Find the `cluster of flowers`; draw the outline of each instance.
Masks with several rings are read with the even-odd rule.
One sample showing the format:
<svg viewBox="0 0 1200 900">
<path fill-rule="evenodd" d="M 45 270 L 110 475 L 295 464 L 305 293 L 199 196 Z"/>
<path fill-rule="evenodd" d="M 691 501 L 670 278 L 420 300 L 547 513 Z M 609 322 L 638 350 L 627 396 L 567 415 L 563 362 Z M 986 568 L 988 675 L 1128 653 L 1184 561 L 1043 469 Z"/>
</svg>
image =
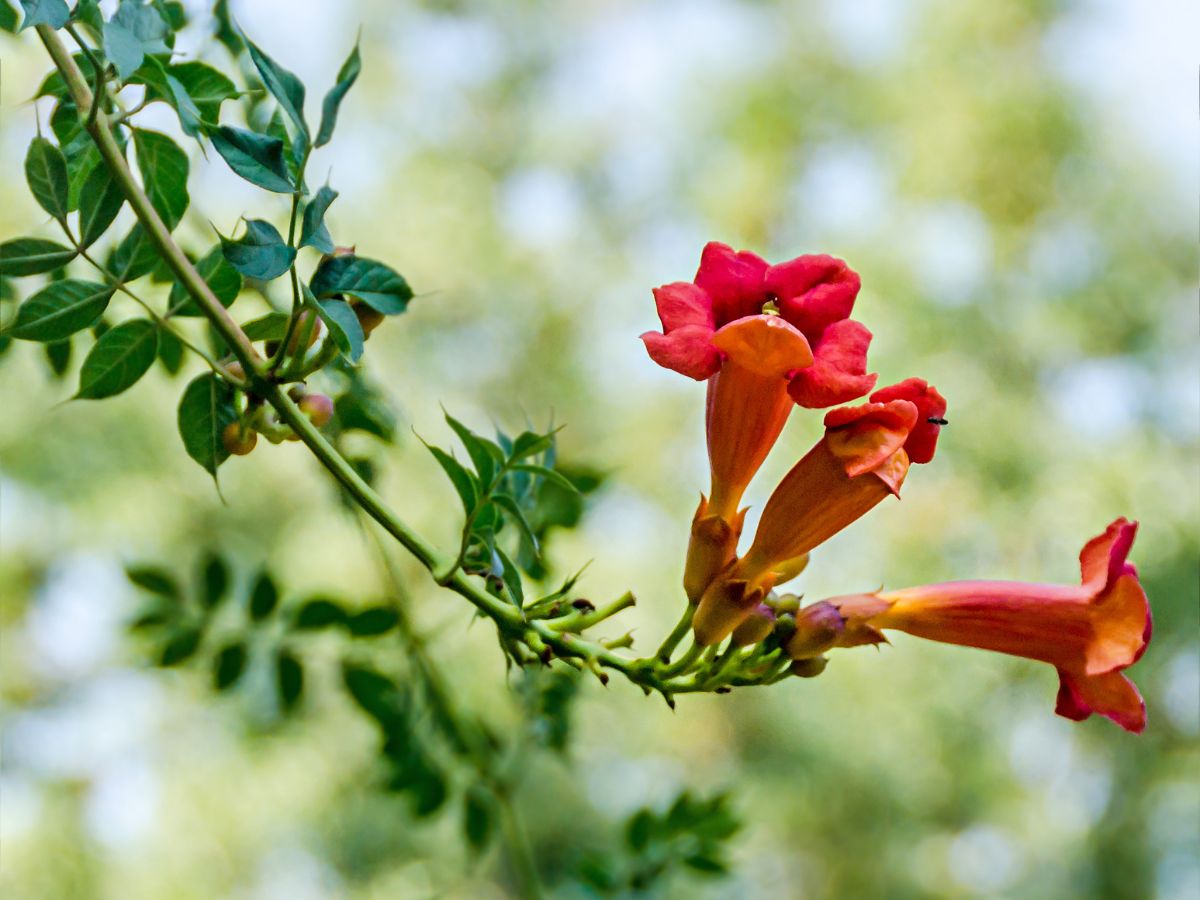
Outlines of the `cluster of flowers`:
<svg viewBox="0 0 1200 900">
<path fill-rule="evenodd" d="M 1126 561 L 1137 525 L 1120 518 L 1081 551 L 1082 584 L 1073 586 L 983 581 L 964 581 L 832 598 L 798 608 L 772 591 L 804 570 L 811 551 L 892 494 L 898 496 L 911 464 L 932 461 L 947 405 L 936 389 L 917 377 L 874 391 L 876 375 L 866 373 L 870 330 L 849 318 L 860 287 L 860 277 L 838 258 L 811 254 L 775 265 L 717 242 L 705 246 L 694 281 L 668 284 L 653 291 L 663 331 L 641 335 L 653 361 L 707 385 L 706 430 L 712 481 L 693 519 L 684 577 L 697 643 L 710 647 L 732 636 L 735 645 L 760 640 L 780 625 L 790 634 L 785 645 L 797 674 L 818 674 L 830 649 L 886 642 L 882 629 L 897 629 L 932 640 L 982 648 L 1048 662 L 1061 676 L 1056 712 L 1079 721 L 1096 711 L 1133 733 L 1145 728 L 1145 707 L 1135 687 L 1121 672 L 1141 658 L 1151 634 L 1150 610 L 1134 566 Z M 737 553 L 746 509 L 739 507 L 745 490 L 779 436 L 793 407 L 825 409 L 825 435 L 787 474 L 769 498 L 748 551 Z M 870 393 L 865 404 L 840 406 Z"/>
</svg>

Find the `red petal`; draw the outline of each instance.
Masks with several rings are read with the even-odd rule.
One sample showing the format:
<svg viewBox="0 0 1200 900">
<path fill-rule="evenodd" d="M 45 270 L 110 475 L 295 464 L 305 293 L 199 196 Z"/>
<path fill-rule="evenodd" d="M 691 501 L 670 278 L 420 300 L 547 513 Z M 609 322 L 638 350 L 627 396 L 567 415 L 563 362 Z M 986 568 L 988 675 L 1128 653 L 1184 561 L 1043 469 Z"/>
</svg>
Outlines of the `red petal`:
<svg viewBox="0 0 1200 900">
<path fill-rule="evenodd" d="M 691 325 L 705 326 L 711 330 L 714 326 L 711 297 L 701 288 L 694 284 L 686 282 L 677 282 L 654 289 L 653 293 L 659 317 L 665 332 Z"/>
<path fill-rule="evenodd" d="M 766 274 L 767 291 L 778 297 L 781 314 L 812 340 L 819 338 L 824 329 L 849 317 L 861 285 L 860 277 L 840 259 L 824 255 L 808 255 L 771 267 Z"/>
<path fill-rule="evenodd" d="M 813 348 L 814 361 L 812 365 L 797 372 L 790 383 L 789 392 L 796 403 L 803 407 L 816 409 L 846 403 L 863 396 L 874 386 L 878 376 L 866 373 L 867 350 L 872 336 L 870 331 L 860 323 L 850 320 L 844 320 L 827 327 Z"/>
<path fill-rule="evenodd" d="M 785 378 L 791 373 L 808 366 L 813 362 L 813 354 L 803 334 L 778 316 L 761 314 L 741 318 L 724 326 L 715 332 L 712 342 L 725 356 L 758 375 Z"/>
<path fill-rule="evenodd" d="M 824 422 L 827 429 L 825 440 L 829 448 L 844 465 L 847 475 L 854 477 L 869 471 L 881 465 L 903 446 L 916 417 L 916 406 L 909 402 L 898 400 L 885 404 L 869 403 L 854 407 L 841 407 L 827 412 Z"/>
<path fill-rule="evenodd" d="M 711 345 L 712 329 L 698 325 L 690 325 L 675 329 L 666 335 L 656 332 L 646 332 L 641 337 L 652 360 L 663 366 L 699 381 L 705 380 L 717 372 L 720 366 L 720 353 Z"/>
<path fill-rule="evenodd" d="M 695 284 L 707 292 L 711 298 L 715 322 L 718 327 L 743 316 L 759 314 L 767 298 L 763 279 L 769 264 L 749 251 L 736 252 L 729 246 L 716 242 L 711 242 L 703 249 L 700 265 L 694 280 Z"/>
<path fill-rule="evenodd" d="M 909 378 L 897 384 L 880 389 L 869 396 L 872 402 L 886 402 L 899 399 L 907 400 L 915 404 L 918 410 L 918 419 L 905 445 L 905 449 L 912 463 L 928 463 L 934 456 L 941 425 L 934 420 L 943 419 L 947 408 L 946 401 L 935 388 L 921 378 Z"/>
<path fill-rule="evenodd" d="M 1137 689 L 1131 681 L 1119 672 L 1113 672 L 1098 676 L 1086 676 L 1059 668 L 1060 688 L 1057 699 L 1056 713 L 1072 720 L 1081 721 L 1096 713 L 1107 717 L 1131 733 L 1142 733 L 1146 723 L 1145 705 Z"/>
<path fill-rule="evenodd" d="M 1136 571 L 1126 560 L 1136 535 L 1137 524 L 1122 517 L 1110 524 L 1104 533 L 1090 540 L 1081 551 L 1080 560 L 1083 585 L 1091 590 L 1098 592 L 1110 585 L 1124 573 Z"/>
</svg>

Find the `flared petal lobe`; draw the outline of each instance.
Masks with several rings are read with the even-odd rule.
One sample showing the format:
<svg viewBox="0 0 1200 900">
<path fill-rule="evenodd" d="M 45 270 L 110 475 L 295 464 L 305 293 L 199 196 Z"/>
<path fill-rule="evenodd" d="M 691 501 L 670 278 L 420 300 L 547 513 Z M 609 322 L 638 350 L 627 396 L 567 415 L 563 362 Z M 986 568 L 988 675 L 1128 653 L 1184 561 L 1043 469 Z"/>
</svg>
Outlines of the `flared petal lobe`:
<svg viewBox="0 0 1200 900">
<path fill-rule="evenodd" d="M 915 404 L 918 412 L 916 423 L 904 447 L 912 463 L 922 464 L 930 462 L 934 455 L 941 427 L 946 424 L 945 415 L 947 408 L 947 402 L 936 389 L 921 378 L 910 378 L 903 381 L 876 391 L 869 398 L 871 402 L 887 402 L 900 399 L 907 400 Z"/>
<path fill-rule="evenodd" d="M 768 264 L 758 256 L 748 251 L 737 252 L 727 245 L 717 242 L 710 242 L 703 248 L 700 264 L 694 280 L 696 286 L 706 292 L 711 298 L 715 324 L 719 327 L 741 317 L 761 313 L 763 305 L 768 300 L 764 279 Z"/>
<path fill-rule="evenodd" d="M 816 340 L 826 328 L 849 317 L 861 285 L 860 277 L 842 260 L 826 255 L 808 255 L 770 267 L 766 274 L 765 281 L 767 291 L 778 300 L 781 315 L 812 340 Z"/>
<path fill-rule="evenodd" d="M 860 323 L 847 319 L 833 324 L 824 330 L 813 346 L 814 361 L 813 365 L 796 373 L 789 387 L 790 395 L 797 404 L 806 408 L 817 409 L 847 403 L 865 395 L 874 387 L 878 376 L 866 372 L 867 351 L 872 337 L 871 332 Z"/>
<path fill-rule="evenodd" d="M 926 639 L 984 649 L 1046 662 L 1058 669 L 1061 683 L 1057 712 L 1070 718 L 1083 719 L 1093 712 L 1106 716 L 1130 731 L 1140 731 L 1145 723 L 1144 707 L 1135 687 L 1120 673 L 1141 658 L 1151 637 L 1152 623 L 1149 605 L 1134 568 L 1126 559 L 1136 532 L 1136 524 L 1120 518 L 1101 535 L 1088 543 L 1081 554 L 1082 584 L 1075 586 L 992 581 L 952 582 L 831 600 L 846 619 L 875 627 L 901 630 Z"/>
</svg>

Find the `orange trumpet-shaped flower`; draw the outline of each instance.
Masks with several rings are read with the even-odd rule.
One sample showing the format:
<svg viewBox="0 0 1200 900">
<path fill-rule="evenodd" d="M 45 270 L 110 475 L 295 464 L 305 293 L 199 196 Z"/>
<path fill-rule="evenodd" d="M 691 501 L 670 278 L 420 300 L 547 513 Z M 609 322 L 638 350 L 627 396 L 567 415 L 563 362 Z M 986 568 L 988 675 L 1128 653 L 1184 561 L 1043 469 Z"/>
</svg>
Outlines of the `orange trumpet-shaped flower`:
<svg viewBox="0 0 1200 900">
<path fill-rule="evenodd" d="M 782 578 L 791 573 L 812 549 L 853 522 L 889 495 L 897 495 L 910 464 L 904 445 L 917 422 L 918 406 L 909 400 L 900 399 L 832 410 L 825 417 L 826 435 L 792 468 L 768 500 L 753 543 L 746 555 L 721 571 L 703 595 L 693 621 L 696 639 L 705 646 L 723 640 Z"/>
<path fill-rule="evenodd" d="M 1074 586 L 995 581 L 961 581 L 828 600 L 846 620 L 846 634 L 858 636 L 881 629 L 896 629 L 931 640 L 980 648 L 1046 662 L 1056 667 L 1061 680 L 1055 712 L 1070 719 L 1081 720 L 1096 712 L 1137 734 L 1145 728 L 1145 706 L 1135 686 L 1121 672 L 1141 658 L 1150 640 L 1152 620 L 1149 605 L 1134 566 L 1126 560 L 1136 532 L 1136 524 L 1119 518 L 1104 533 L 1088 542 L 1081 553 L 1082 584 Z"/>
<path fill-rule="evenodd" d="M 693 283 L 670 283 L 653 291 L 663 331 L 642 334 L 648 353 L 656 362 L 695 379 L 708 381 L 706 430 L 711 472 L 710 495 L 702 500 L 694 518 L 683 583 L 690 600 L 696 603 L 715 575 L 734 558 L 742 521 L 739 506 L 744 491 L 780 434 L 794 403 L 816 408 L 846 401 L 868 392 L 876 378 L 866 373 L 866 353 L 871 333 L 848 318 L 859 288 L 859 277 L 841 261 L 827 256 L 804 256 L 773 267 L 751 252 L 736 252 L 719 242 L 706 245 Z"/>
</svg>

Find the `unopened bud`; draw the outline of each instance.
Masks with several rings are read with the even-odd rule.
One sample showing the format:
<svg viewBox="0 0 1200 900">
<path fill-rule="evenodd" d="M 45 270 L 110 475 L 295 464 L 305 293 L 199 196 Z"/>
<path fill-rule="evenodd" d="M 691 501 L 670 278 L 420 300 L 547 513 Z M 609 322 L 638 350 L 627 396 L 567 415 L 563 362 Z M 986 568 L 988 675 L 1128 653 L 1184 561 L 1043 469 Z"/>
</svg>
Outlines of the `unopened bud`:
<svg viewBox="0 0 1200 900">
<path fill-rule="evenodd" d="M 731 636 L 732 646 L 743 647 L 759 643 L 770 635 L 775 625 L 776 619 L 774 611 L 764 603 L 759 605 L 733 632 Z"/>
<path fill-rule="evenodd" d="M 718 515 L 710 513 L 707 499 L 702 496 L 693 520 L 685 564 L 683 585 L 690 602 L 697 604 L 716 577 L 735 558 L 738 539 L 742 529 L 745 511 L 739 512 L 730 523 Z"/>
<path fill-rule="evenodd" d="M 235 360 L 224 365 L 226 372 L 232 377 L 239 380 L 245 380 L 246 376 L 245 370 L 241 363 Z"/>
<path fill-rule="evenodd" d="M 245 455 L 250 453 L 256 445 L 258 436 L 256 432 L 248 428 L 242 422 L 231 422 L 222 430 L 222 444 L 227 451 L 234 455 Z"/>
<path fill-rule="evenodd" d="M 323 329 L 323 324 L 316 317 L 316 313 L 310 309 L 303 309 L 297 317 L 293 332 L 287 346 L 287 355 L 294 355 L 299 351 L 308 349 L 319 337 Z M 305 341 L 302 347 L 301 341 Z"/>
<path fill-rule="evenodd" d="M 305 413 L 314 426 L 320 428 L 327 424 L 333 416 L 334 404 L 331 398 L 321 393 L 308 393 L 298 403 L 300 410 Z"/>
<path fill-rule="evenodd" d="M 368 338 L 373 331 L 385 319 L 385 315 L 359 300 L 353 300 L 351 306 L 358 320 L 363 332 L 364 339 Z"/>
<path fill-rule="evenodd" d="M 833 647 L 845 629 L 845 621 L 837 609 L 828 602 L 823 601 L 804 608 L 796 614 L 796 630 L 786 645 L 787 653 L 794 659 L 798 660 L 816 656 Z"/>
<path fill-rule="evenodd" d="M 803 659 L 795 660 L 791 663 L 790 670 L 793 675 L 803 678 L 810 678 L 818 676 L 824 671 L 827 666 L 828 662 L 827 658 L 823 656 L 817 656 Z"/>
</svg>

